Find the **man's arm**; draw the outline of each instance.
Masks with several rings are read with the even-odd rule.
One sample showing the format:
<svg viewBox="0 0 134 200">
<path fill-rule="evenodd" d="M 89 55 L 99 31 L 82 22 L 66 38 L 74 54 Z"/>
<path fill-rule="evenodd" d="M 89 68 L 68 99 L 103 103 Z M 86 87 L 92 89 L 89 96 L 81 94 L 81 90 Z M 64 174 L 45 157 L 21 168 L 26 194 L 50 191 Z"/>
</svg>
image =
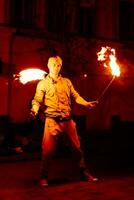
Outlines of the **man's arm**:
<svg viewBox="0 0 134 200">
<path fill-rule="evenodd" d="M 43 100 L 44 94 L 44 81 L 43 80 L 41 81 L 37 84 L 36 91 L 35 95 L 32 101 L 31 115 L 36 116 L 38 113 L 38 109 L 39 111 L 40 104 Z"/>
<path fill-rule="evenodd" d="M 91 108 L 95 107 L 98 103 L 98 101 L 89 101 L 89 102 L 85 100 L 85 99 L 80 96 L 79 96 L 75 99 L 76 103 L 80 104 L 89 108 Z"/>
<path fill-rule="evenodd" d="M 89 108 L 91 108 L 95 107 L 98 103 L 98 101 L 87 101 L 79 95 L 79 93 L 75 90 L 71 81 L 69 80 L 68 80 L 70 87 L 71 94 L 75 100 L 76 103 L 80 104 Z"/>
</svg>

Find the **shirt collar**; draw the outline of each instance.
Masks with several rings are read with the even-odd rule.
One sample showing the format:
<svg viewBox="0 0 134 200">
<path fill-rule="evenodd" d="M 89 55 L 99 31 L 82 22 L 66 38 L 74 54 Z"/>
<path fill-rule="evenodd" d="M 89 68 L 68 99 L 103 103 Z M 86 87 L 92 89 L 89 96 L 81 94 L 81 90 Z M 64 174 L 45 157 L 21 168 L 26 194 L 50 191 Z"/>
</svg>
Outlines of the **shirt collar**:
<svg viewBox="0 0 134 200">
<path fill-rule="evenodd" d="M 56 80 L 51 77 L 49 73 L 47 76 L 52 82 L 53 83 L 54 83 L 58 82 L 61 78 L 62 77 L 60 73 L 58 77 Z"/>
</svg>

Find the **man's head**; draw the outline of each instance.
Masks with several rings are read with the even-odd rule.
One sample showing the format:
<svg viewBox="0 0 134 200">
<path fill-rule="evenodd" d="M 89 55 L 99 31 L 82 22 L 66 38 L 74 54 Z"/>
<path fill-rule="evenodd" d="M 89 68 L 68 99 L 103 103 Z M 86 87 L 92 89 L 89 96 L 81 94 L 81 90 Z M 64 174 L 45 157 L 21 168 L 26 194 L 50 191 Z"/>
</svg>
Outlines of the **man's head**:
<svg viewBox="0 0 134 200">
<path fill-rule="evenodd" d="M 62 63 L 62 59 L 58 56 L 54 56 L 56 57 L 50 57 L 48 60 L 48 68 L 50 73 L 54 75 L 58 75 L 61 69 Z"/>
</svg>

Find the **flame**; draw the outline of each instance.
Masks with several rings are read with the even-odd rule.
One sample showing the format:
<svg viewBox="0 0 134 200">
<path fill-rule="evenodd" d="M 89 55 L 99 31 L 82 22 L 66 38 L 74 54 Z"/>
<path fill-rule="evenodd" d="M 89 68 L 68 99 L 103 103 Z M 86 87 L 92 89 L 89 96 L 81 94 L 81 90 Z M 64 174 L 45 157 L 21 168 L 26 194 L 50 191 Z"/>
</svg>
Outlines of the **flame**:
<svg viewBox="0 0 134 200">
<path fill-rule="evenodd" d="M 99 62 L 100 61 L 104 61 L 106 59 L 105 54 L 107 50 L 107 48 L 103 47 L 102 47 L 100 52 L 97 53 L 98 57 Z"/>
<path fill-rule="evenodd" d="M 100 52 L 97 53 L 98 59 L 98 60 L 103 62 L 104 67 L 108 67 L 109 66 L 111 70 L 113 76 L 115 76 L 119 77 L 120 75 L 120 69 L 118 64 L 117 63 L 115 53 L 115 49 L 111 49 L 113 48 L 106 46 L 108 47 L 102 47 Z"/>
<path fill-rule="evenodd" d="M 39 69 L 34 69 L 36 68 L 32 69 L 33 68 L 29 69 L 23 70 L 19 73 L 20 74 L 16 76 L 17 78 L 15 79 L 19 79 L 19 80 L 22 84 L 26 84 L 28 82 L 36 80 L 40 80 L 43 79 L 45 74 L 48 74 L 44 71 Z"/>
<path fill-rule="evenodd" d="M 115 76 L 119 77 L 120 75 L 120 71 L 119 66 L 116 61 L 116 57 L 112 55 L 110 55 L 110 60 L 109 64 L 112 72 L 112 75 Z"/>
</svg>

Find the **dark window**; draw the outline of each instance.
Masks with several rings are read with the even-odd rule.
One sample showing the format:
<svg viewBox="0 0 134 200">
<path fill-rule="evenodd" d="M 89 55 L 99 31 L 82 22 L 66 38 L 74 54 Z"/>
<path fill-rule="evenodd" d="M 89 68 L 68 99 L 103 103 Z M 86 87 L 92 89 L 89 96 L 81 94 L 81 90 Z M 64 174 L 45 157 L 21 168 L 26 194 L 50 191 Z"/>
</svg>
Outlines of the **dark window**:
<svg viewBox="0 0 134 200">
<path fill-rule="evenodd" d="M 77 27 L 78 27 L 77 29 L 79 34 L 85 36 L 94 36 L 95 32 L 95 5 L 90 5 L 92 6 L 81 6 L 79 7 L 79 11 L 77 23 Z"/>
<path fill-rule="evenodd" d="M 48 31 L 57 33 L 61 33 L 61 32 L 65 31 L 65 7 L 66 1 L 64 0 L 48 0 L 47 3 L 47 27 Z"/>
<path fill-rule="evenodd" d="M 120 1 L 119 12 L 119 35 L 120 39 L 125 40 L 134 40 L 134 3 L 130 2 L 127 1 L 129 0 L 122 0 Z"/>
<path fill-rule="evenodd" d="M 6 2 L 6 23 L 8 23 L 10 25 L 17 27 L 31 27 L 35 26 L 36 22 L 36 4 L 37 0 L 9 0 L 7 1 Z"/>
<path fill-rule="evenodd" d="M 2 72 L 2 67 L 3 63 L 2 62 L 2 58 L 0 58 L 0 75 Z"/>
</svg>

